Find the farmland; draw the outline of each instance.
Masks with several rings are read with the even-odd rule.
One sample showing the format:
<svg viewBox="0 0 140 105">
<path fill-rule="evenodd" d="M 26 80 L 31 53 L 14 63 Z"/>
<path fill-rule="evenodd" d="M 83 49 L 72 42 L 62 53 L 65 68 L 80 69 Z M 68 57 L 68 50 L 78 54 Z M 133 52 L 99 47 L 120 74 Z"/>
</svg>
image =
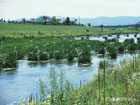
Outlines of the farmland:
<svg viewBox="0 0 140 105">
<path fill-rule="evenodd" d="M 71 37 L 76 36 L 89 35 L 87 36 L 91 35 L 95 36 L 104 34 L 108 35 L 113 34 L 123 34 L 138 33 L 140 32 L 140 28 L 125 28 L 109 29 L 103 29 L 103 31 L 99 28 L 90 27 L 80 26 L 67 26 L 51 25 L 41 25 L 25 24 L 20 24 L 6 23 L 2 23 L 1 21 L 0 26 L 0 38 L 30 38 L 34 38 L 51 37 L 58 37 L 67 36 Z"/>
</svg>

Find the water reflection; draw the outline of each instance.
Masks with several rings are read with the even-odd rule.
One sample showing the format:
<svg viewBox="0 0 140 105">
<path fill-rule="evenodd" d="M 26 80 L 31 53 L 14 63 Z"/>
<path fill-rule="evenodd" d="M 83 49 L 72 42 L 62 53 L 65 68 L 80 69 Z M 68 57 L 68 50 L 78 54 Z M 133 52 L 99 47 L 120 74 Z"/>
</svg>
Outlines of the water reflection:
<svg viewBox="0 0 140 105">
<path fill-rule="evenodd" d="M 135 34 L 128 34 L 130 35 L 126 34 L 121 34 L 123 35 L 101 35 L 100 37 L 98 36 L 89 36 L 88 39 L 91 40 L 105 41 L 107 37 L 108 40 L 114 39 L 114 38 L 118 40 L 119 42 L 123 42 L 127 39 L 134 39 L 135 43 L 137 43 L 137 38 L 140 38 L 140 34 L 139 34 L 135 36 Z M 78 36 L 80 37 L 75 37 L 76 40 L 87 39 L 87 36 Z"/>
</svg>

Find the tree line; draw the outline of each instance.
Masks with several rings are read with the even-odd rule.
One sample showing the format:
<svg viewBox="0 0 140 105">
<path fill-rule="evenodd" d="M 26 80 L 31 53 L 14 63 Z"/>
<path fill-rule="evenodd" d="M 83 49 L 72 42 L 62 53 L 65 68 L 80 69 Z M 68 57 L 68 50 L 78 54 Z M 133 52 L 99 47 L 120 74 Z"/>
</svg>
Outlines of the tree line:
<svg viewBox="0 0 140 105">
<path fill-rule="evenodd" d="M 26 23 L 30 24 L 34 24 L 47 25 L 76 25 L 85 26 L 82 24 L 78 23 L 77 19 L 72 20 L 71 21 L 69 17 L 67 17 L 63 20 L 56 18 L 55 16 L 51 17 L 51 18 L 50 20 L 48 16 L 43 16 L 40 18 L 43 18 L 39 20 L 39 19 L 32 18 L 29 20 L 24 19 L 26 18 L 21 18 L 23 19 L 19 21 L 13 20 L 9 20 L 7 21 L 3 20 L 3 17 L 0 21 L 1 21 L 9 23 L 16 23 L 21 24 L 19 23 L 28 24 Z"/>
</svg>

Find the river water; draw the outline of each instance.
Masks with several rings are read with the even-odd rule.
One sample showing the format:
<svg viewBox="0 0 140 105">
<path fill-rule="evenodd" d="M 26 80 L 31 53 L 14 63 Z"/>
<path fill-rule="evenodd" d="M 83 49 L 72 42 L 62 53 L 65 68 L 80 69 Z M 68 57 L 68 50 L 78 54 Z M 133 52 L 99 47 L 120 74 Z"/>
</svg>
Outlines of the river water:
<svg viewBox="0 0 140 105">
<path fill-rule="evenodd" d="M 101 41 L 105 41 L 105 38 L 103 37 L 108 37 L 106 38 L 111 39 L 116 38 L 119 42 L 123 42 L 127 39 L 134 39 L 135 43 L 137 43 L 137 38 L 139 37 L 140 39 L 140 34 L 138 34 L 135 38 L 135 35 L 133 34 L 129 34 L 129 36 L 126 35 L 128 34 L 122 34 L 121 36 L 120 34 L 118 38 L 117 35 L 109 35 L 111 36 L 106 35 L 102 35 L 102 37 L 88 36 L 90 37 L 84 36 L 75 37 L 76 40 L 81 40 L 81 38 L 87 39 L 88 38 L 90 40 L 96 40 Z"/>
</svg>

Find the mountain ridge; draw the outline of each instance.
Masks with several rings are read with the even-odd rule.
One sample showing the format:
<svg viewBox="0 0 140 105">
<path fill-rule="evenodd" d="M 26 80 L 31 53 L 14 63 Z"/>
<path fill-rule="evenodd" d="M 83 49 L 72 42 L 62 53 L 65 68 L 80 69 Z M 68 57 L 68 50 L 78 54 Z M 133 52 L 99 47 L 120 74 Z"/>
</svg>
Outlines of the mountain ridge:
<svg viewBox="0 0 140 105">
<path fill-rule="evenodd" d="M 101 17 L 89 18 L 80 18 L 80 21 L 79 18 L 70 17 L 70 21 L 71 20 L 77 19 L 77 23 L 79 23 L 79 20 L 81 24 L 88 25 L 86 24 L 91 23 L 91 26 L 98 26 L 102 24 L 105 26 L 116 25 L 129 25 L 136 24 L 140 22 L 140 16 L 116 16 L 112 17 L 102 16 Z M 35 18 L 38 22 L 38 20 L 40 21 L 42 20 L 42 16 L 38 16 L 40 17 Z M 65 17 L 60 17 L 60 18 L 62 21 L 65 20 Z M 52 16 L 47 16 L 49 17 L 48 20 L 52 20 L 51 19 Z M 18 19 L 16 20 L 20 21 L 23 19 Z M 30 20 L 31 18 L 29 19 L 28 17 L 27 20 Z"/>
</svg>

